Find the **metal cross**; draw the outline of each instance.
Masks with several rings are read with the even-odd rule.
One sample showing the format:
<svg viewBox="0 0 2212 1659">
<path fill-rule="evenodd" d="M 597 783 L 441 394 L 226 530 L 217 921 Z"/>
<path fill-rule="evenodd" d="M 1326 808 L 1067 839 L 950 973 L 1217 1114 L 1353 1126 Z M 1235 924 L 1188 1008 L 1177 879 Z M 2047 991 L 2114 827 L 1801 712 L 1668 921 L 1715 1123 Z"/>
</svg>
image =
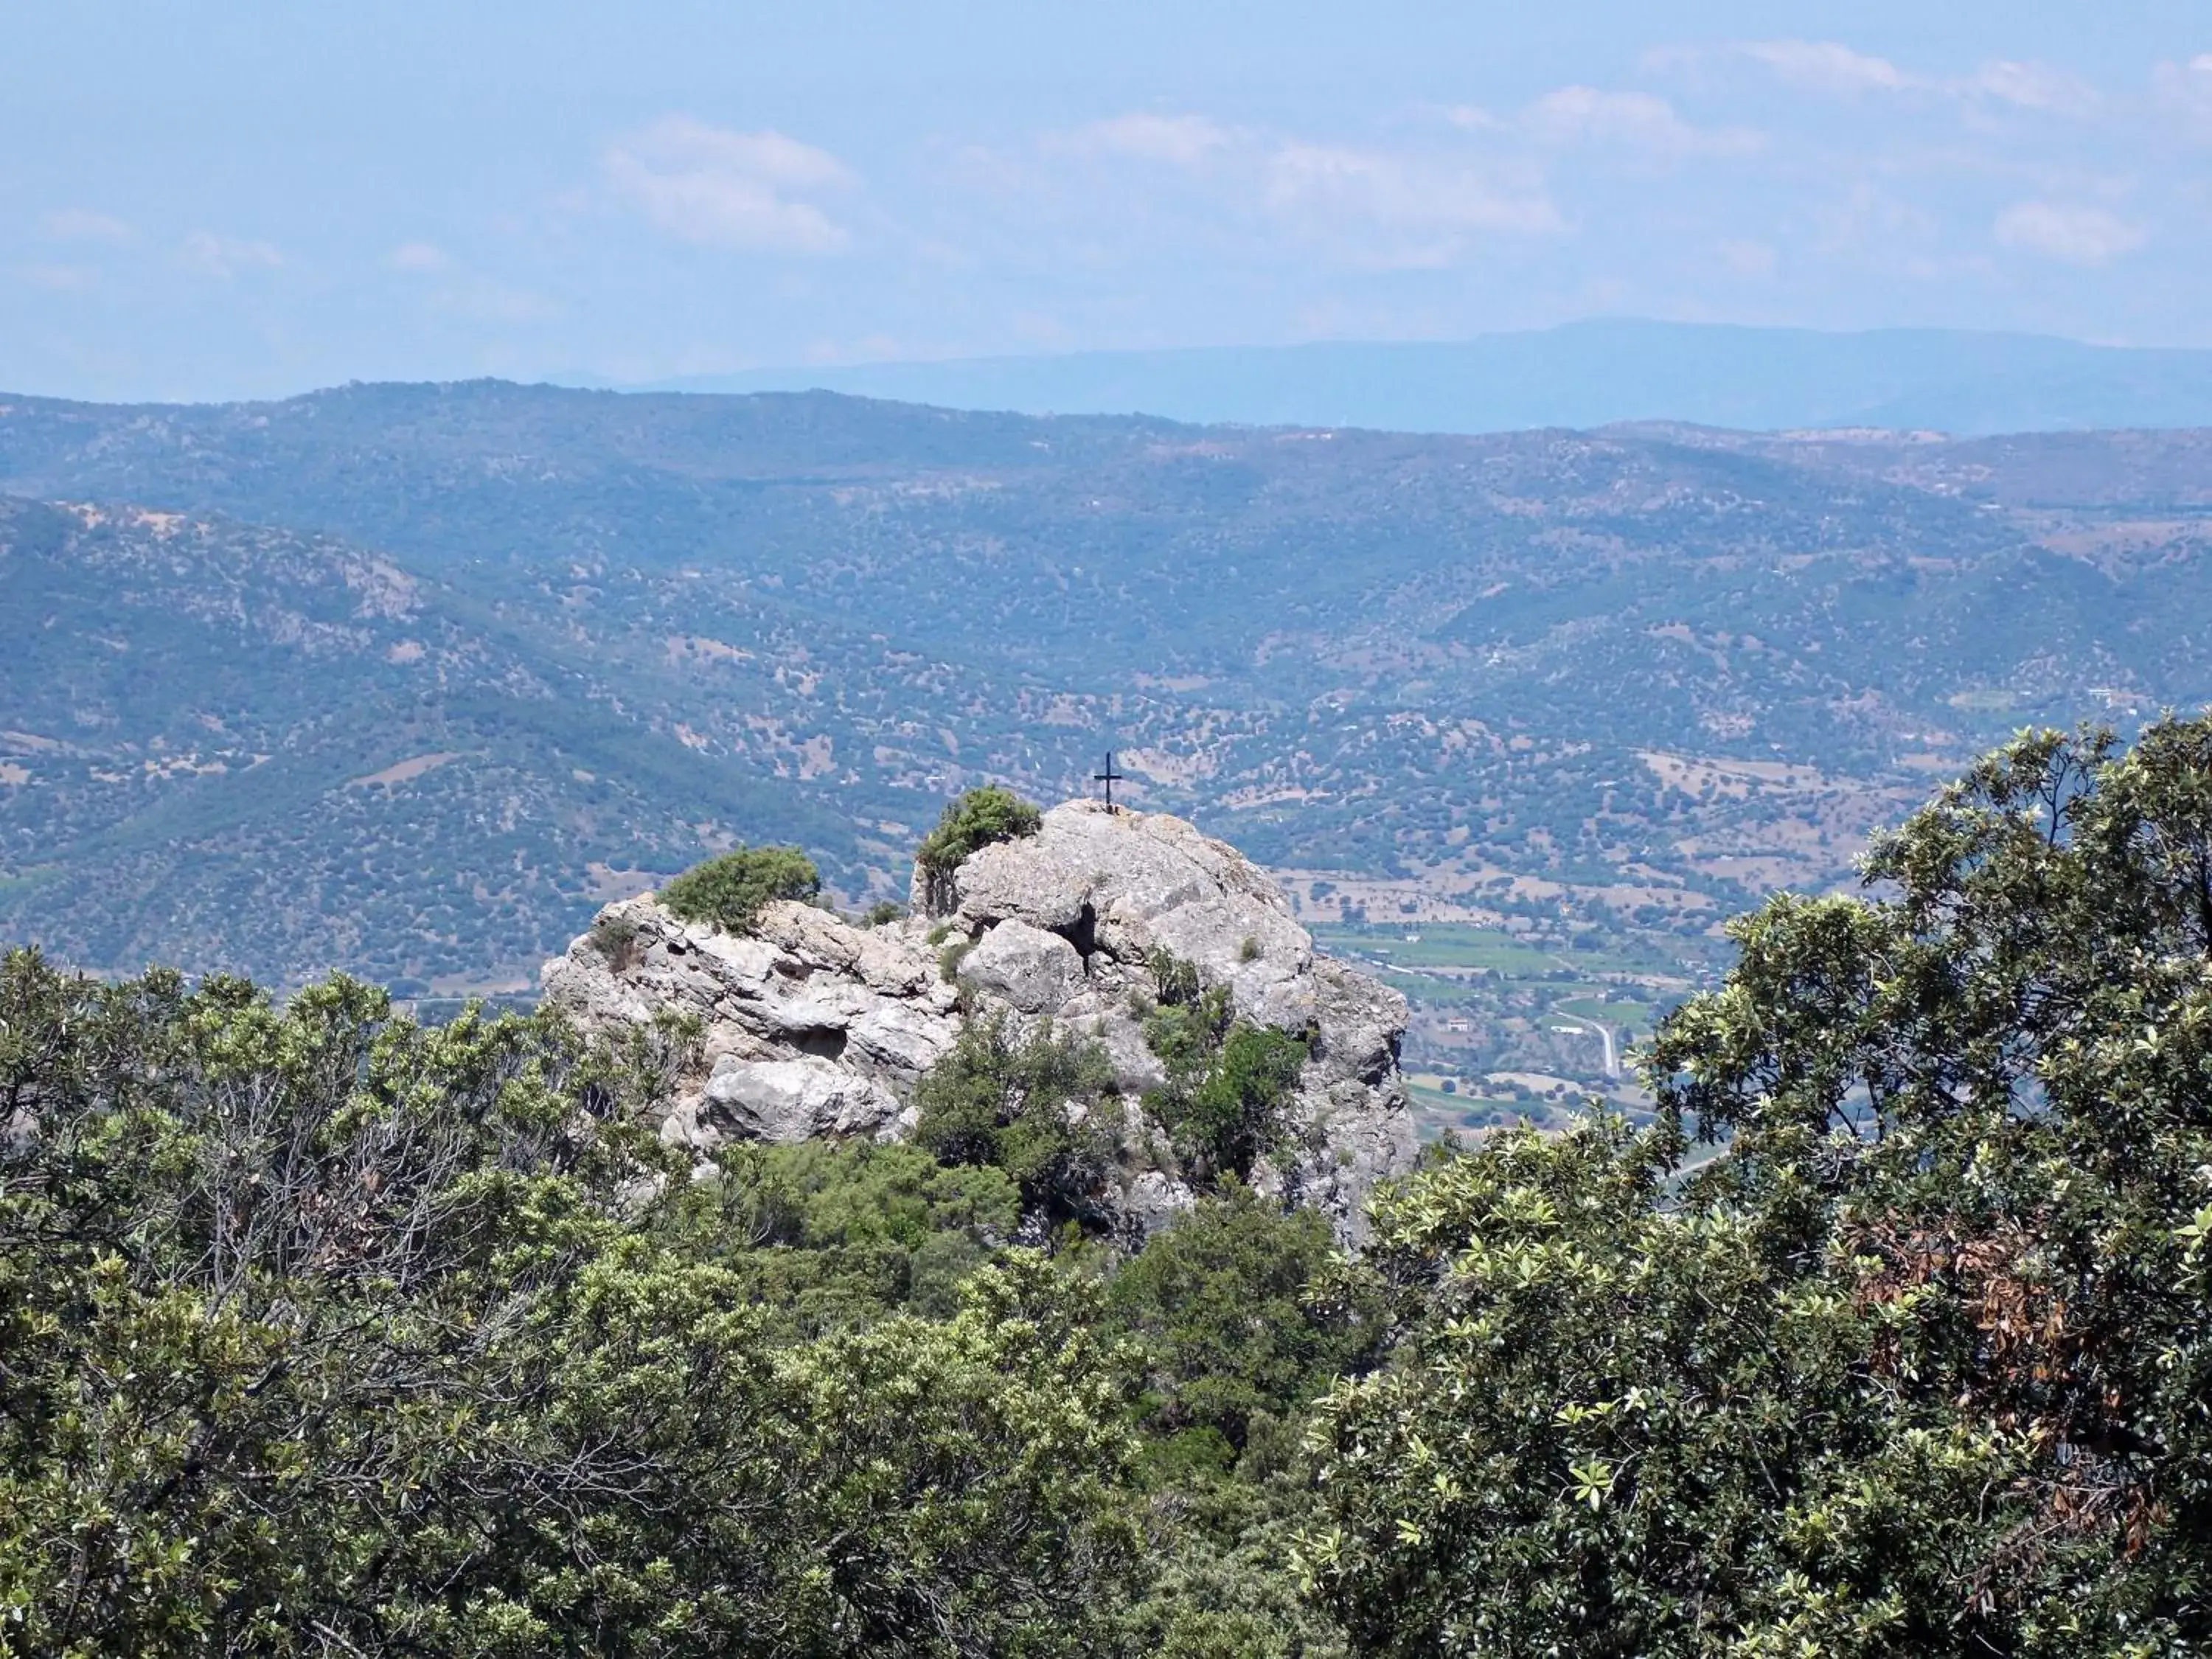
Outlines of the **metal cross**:
<svg viewBox="0 0 2212 1659">
<path fill-rule="evenodd" d="M 1113 750 L 1107 753 L 1105 770 L 1095 775 L 1093 780 L 1104 784 L 1104 800 L 1107 810 L 1110 812 L 1115 810 L 1112 797 L 1112 786 L 1115 781 L 1125 780 L 1125 775 L 1115 771 Z"/>
</svg>

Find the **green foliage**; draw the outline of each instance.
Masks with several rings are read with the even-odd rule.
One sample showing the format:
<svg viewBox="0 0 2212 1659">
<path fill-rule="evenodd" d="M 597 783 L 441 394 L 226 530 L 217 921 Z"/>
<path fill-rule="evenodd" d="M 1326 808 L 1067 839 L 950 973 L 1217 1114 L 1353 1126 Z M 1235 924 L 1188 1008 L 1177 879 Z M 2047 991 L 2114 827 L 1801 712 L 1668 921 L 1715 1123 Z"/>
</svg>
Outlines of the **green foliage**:
<svg viewBox="0 0 2212 1659">
<path fill-rule="evenodd" d="M 1296 1458 L 1294 1431 L 1270 1424 L 1269 1450 L 1287 1441 L 1285 1460 L 1262 1469 L 1249 1449 L 1232 1475 L 1221 1475 L 1194 1457 L 1173 1480 L 1166 1479 L 1167 1460 L 1151 1460 L 1157 1485 L 1141 1510 L 1150 1538 L 1140 1594 L 1117 1619 L 1119 1644 L 1109 1651 L 1148 1659 L 1334 1659 L 1346 1652 L 1341 1628 L 1307 1595 L 1289 1565 L 1312 1503 L 1310 1469 Z M 1212 1431 L 1193 1431 L 1188 1438 L 1220 1438 Z"/>
<path fill-rule="evenodd" d="M 720 1178 L 694 1183 L 672 1195 L 660 1224 L 683 1255 L 720 1261 L 748 1280 L 760 1303 L 776 1310 L 780 1327 L 801 1336 L 859 1328 L 909 1308 L 940 1318 L 956 1310 L 960 1283 L 1013 1237 L 1021 1219 L 1019 1190 L 1000 1169 L 944 1164 L 915 1144 L 811 1141 L 784 1146 L 732 1146 L 720 1153 Z"/>
<path fill-rule="evenodd" d="M 1195 964 L 1180 957 L 1164 947 L 1156 947 L 1147 955 L 1146 968 L 1153 980 L 1158 1000 L 1162 1007 L 1193 1007 L 1200 1004 L 1204 989 Z M 1221 988 L 1214 988 L 1218 1007 L 1225 1009 L 1226 989 Z"/>
<path fill-rule="evenodd" d="M 1330 1514 L 1302 1540 L 1300 1565 L 1364 1652 L 1395 1654 L 2181 1656 L 2212 1644 L 2212 1122 L 2204 1086 L 2212 1060 L 2212 720 L 2160 722 L 2125 754 L 2103 732 L 2024 736 L 1875 848 L 1867 869 L 1882 899 L 1779 897 L 1735 927 L 1742 958 L 1722 992 L 1694 1000 L 1661 1028 L 1650 1053 L 1660 1121 L 1644 1134 L 1599 1120 L 1556 1140 L 1512 1135 L 1432 1169 L 1376 1210 L 1373 1264 L 1389 1285 L 1401 1340 L 1389 1367 L 1335 1390 L 1313 1429 Z M 1728 1139 L 1727 1154 L 1681 1175 L 1691 1133 Z"/>
<path fill-rule="evenodd" d="M 1256 1160 L 1281 1148 L 1291 1135 L 1288 1110 L 1310 1052 L 1304 1038 L 1233 1018 L 1226 987 L 1202 988 L 1194 965 L 1157 950 L 1150 962 L 1159 1000 L 1143 1025 L 1146 1040 L 1169 1074 L 1165 1086 L 1146 1092 L 1145 1109 L 1166 1133 L 1187 1173 L 1201 1186 L 1228 1177 L 1248 1179 Z"/>
<path fill-rule="evenodd" d="M 546 1012 L 416 1025 L 365 985 L 331 979 L 280 1006 L 240 980 L 88 982 L 19 951 L 0 962 L 0 1655 L 976 1656 L 1317 1659 L 1334 1655 L 1788 1659 L 2181 1659 L 2212 1638 L 2212 720 L 2158 723 L 2129 751 L 2104 733 L 2022 738 L 1873 850 L 1874 898 L 1779 898 L 1736 925 L 1737 969 L 1662 1024 L 1648 1049 L 1652 1127 L 1608 1118 L 1439 1149 L 1376 1202 L 1365 1260 L 1338 1259 L 1323 1222 L 1248 1191 L 1236 1165 L 1280 1143 L 1304 1045 L 1234 1019 L 1224 992 L 1163 955 L 1146 1030 L 1171 1079 L 1152 1104 L 1210 1195 L 1126 1261 L 1097 1243 L 1048 1259 L 1008 1243 L 1042 1224 L 1081 1223 L 1121 1136 L 1103 1056 L 1074 1036 L 975 1022 L 923 1085 L 915 1144 L 726 1147 L 701 1180 L 646 1127 L 696 1054 L 696 1025 L 673 1019 L 595 1047 Z"/>
<path fill-rule="evenodd" d="M 1176 1115 L 1168 1124 L 1180 1148 L 1188 1149 L 1202 1176 L 1247 1176 L 1260 1157 L 1280 1150 L 1290 1138 L 1287 1108 L 1297 1089 L 1310 1052 L 1305 1040 L 1278 1030 L 1238 1021 L 1232 1024 L 1204 1079 L 1176 1102 Z"/>
<path fill-rule="evenodd" d="M 1327 1226 L 1311 1212 L 1290 1212 L 1232 1182 L 1154 1238 L 1108 1280 L 1108 1318 L 1127 1336 L 1143 1366 L 1146 1518 L 1152 1541 L 1141 1596 L 1122 1618 L 1127 1652 L 1210 1658 L 1316 1659 L 1341 1652 L 1341 1635 L 1324 1613 L 1304 1599 L 1288 1565 L 1299 1527 L 1311 1518 L 1313 1471 L 1298 1451 L 1304 1411 L 1340 1370 L 1361 1371 L 1373 1362 L 1382 1330 L 1371 1288 L 1337 1258 Z"/>
<path fill-rule="evenodd" d="M 1035 836 L 1041 827 L 1042 816 L 1037 807 L 1006 787 L 988 786 L 968 790 L 945 806 L 938 823 L 917 848 L 916 860 L 927 873 L 947 873 L 970 854 L 986 845 Z"/>
<path fill-rule="evenodd" d="M 593 945 L 611 968 L 619 973 L 634 963 L 641 927 L 634 917 L 627 915 L 607 914 L 596 918 L 589 933 Z"/>
<path fill-rule="evenodd" d="M 1280 1203 L 1261 1198 L 1232 1177 L 1118 1270 L 1109 1285 L 1109 1310 L 1117 1326 L 1139 1341 L 1147 1365 L 1147 1423 L 1164 1433 L 1212 1433 L 1233 1458 L 1245 1448 L 1255 1419 L 1293 1419 L 1340 1375 L 1364 1369 L 1373 1358 L 1382 1331 L 1372 1297 L 1352 1292 L 1334 1271 L 1336 1248 L 1326 1221 L 1310 1209 L 1285 1212 Z"/>
<path fill-rule="evenodd" d="M 870 906 L 863 918 L 866 927 L 876 927 L 886 926 L 903 919 L 907 914 L 906 906 L 895 901 L 881 900 Z"/>
<path fill-rule="evenodd" d="M 763 906 L 775 900 L 812 901 L 821 891 L 820 872 L 799 848 L 790 847 L 740 848 L 705 861 L 670 881 L 659 894 L 660 901 L 672 913 L 686 920 L 708 922 L 731 933 L 744 934 L 751 931 Z"/>
<path fill-rule="evenodd" d="M 651 1032 L 625 1050 L 586 1049 L 556 1018 L 469 1015 L 438 1029 L 393 1018 L 384 994 L 339 978 L 278 1006 L 237 980 L 188 989 L 172 974 L 110 988 L 69 978 L 16 951 L 0 968 L 0 1650 L 43 1656 L 382 1653 L 498 1655 L 1084 1654 L 1097 1650 L 1133 1561 L 1125 1393 L 1091 1287 L 1014 1251 L 977 1270 L 942 1321 L 890 1310 L 817 1337 L 794 1336 L 748 1263 L 763 1251 L 912 1249 L 1006 1225 L 1008 1183 L 985 1172 L 933 1170 L 913 1151 L 813 1152 L 738 1172 L 726 1208 L 685 1182 L 637 1118 L 686 1034 Z M 756 1248 L 709 1222 L 740 1212 L 798 1242 Z"/>
<path fill-rule="evenodd" d="M 1024 1206 L 1050 1220 L 1097 1224 L 1105 1219 L 1096 1209 L 1096 1190 L 1115 1157 L 1122 1120 L 1118 1102 L 1110 1092 L 1112 1066 L 1098 1045 L 1045 1028 L 1024 1040 L 1015 1037 L 1002 1018 L 969 1020 L 953 1049 L 924 1078 L 918 1090 L 915 1141 L 945 1162 L 1002 1170 L 1019 1188 Z"/>
</svg>

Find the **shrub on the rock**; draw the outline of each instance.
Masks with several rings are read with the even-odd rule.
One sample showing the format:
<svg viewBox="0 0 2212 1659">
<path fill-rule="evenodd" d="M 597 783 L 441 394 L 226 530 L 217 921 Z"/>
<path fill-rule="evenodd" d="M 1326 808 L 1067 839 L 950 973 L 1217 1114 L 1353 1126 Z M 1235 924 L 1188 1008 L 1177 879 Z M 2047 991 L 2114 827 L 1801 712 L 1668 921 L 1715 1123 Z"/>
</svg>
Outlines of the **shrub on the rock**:
<svg viewBox="0 0 2212 1659">
<path fill-rule="evenodd" d="M 1202 1188 L 1228 1176 L 1246 1179 L 1258 1158 L 1278 1151 L 1291 1137 L 1290 1109 L 1310 1048 L 1303 1037 L 1235 1018 L 1227 987 L 1203 985 L 1194 964 L 1159 949 L 1149 959 L 1158 1002 L 1144 1024 L 1145 1040 L 1167 1071 L 1167 1083 L 1145 1095 L 1146 1111 L 1167 1133 L 1187 1176 Z"/>
<path fill-rule="evenodd" d="M 628 915 L 611 914 L 603 915 L 595 921 L 590 931 L 592 941 L 611 968 L 619 972 L 632 965 L 636 957 L 641 928 L 637 921 Z"/>
<path fill-rule="evenodd" d="M 954 1048 L 921 1080 L 914 1139 L 947 1164 L 979 1165 L 1002 1170 L 1019 1187 L 1025 1208 L 1055 1222 L 1088 1218 L 1092 1194 L 1113 1160 L 1119 1139 L 1120 1115 L 1109 1091 L 1113 1068 L 1102 1048 L 1072 1035 L 1060 1036 L 1048 1026 L 1025 1039 L 1017 1037 L 1000 1018 L 969 1021 Z"/>
<path fill-rule="evenodd" d="M 766 904 L 775 900 L 811 901 L 819 894 L 822 881 L 816 866 L 796 847 L 739 848 L 700 864 L 671 881 L 659 894 L 662 905 L 684 920 L 708 922 L 735 935 L 750 932 Z"/>
<path fill-rule="evenodd" d="M 939 823 L 917 848 L 916 860 L 925 871 L 936 875 L 949 872 L 972 854 L 986 845 L 1036 836 L 1042 826 L 1042 814 L 1037 807 L 1006 788 L 993 786 L 968 790 L 945 807 Z"/>
</svg>

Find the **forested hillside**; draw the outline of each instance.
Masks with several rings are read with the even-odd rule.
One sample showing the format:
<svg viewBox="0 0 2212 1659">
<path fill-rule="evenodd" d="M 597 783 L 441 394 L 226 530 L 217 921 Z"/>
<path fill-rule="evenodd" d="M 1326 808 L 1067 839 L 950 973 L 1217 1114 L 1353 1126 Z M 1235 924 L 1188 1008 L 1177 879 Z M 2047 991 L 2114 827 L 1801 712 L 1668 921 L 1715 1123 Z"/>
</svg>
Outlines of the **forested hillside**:
<svg viewBox="0 0 2212 1659">
<path fill-rule="evenodd" d="M 9 906 L 5 931 L 94 965 L 177 959 L 197 967 L 252 964 L 278 974 L 345 963 L 419 994 L 432 975 L 485 964 L 488 942 L 504 953 L 556 948 L 574 913 L 621 869 L 678 867 L 696 856 L 702 827 L 736 822 L 750 835 L 815 841 L 850 854 L 852 830 L 842 817 L 702 757 L 676 738 L 597 703 L 576 672 L 514 635 L 488 607 L 381 558 L 313 536 L 127 509 L 62 508 L 0 501 L 6 587 L 7 730 L 0 734 L 0 905 Z"/>
<path fill-rule="evenodd" d="M 1930 777 L 2025 721 L 2133 717 L 2212 696 L 2202 434 L 2084 434 L 1954 442 L 1870 434 L 1800 441 L 1669 428 L 1447 438 L 964 414 L 836 398 L 627 396 L 488 383 L 349 387 L 272 404 L 127 409 L 16 398 L 0 405 L 0 489 L 78 507 L 10 509 L 0 534 L 9 606 L 0 622 L 0 930 L 107 969 L 159 957 L 296 981 L 343 964 L 422 990 L 519 983 L 607 896 L 733 838 L 806 840 L 848 902 L 903 890 L 903 849 L 957 787 L 996 778 L 1048 799 L 1080 791 L 1110 744 L 1137 801 L 1185 813 L 1284 870 L 1310 921 L 1353 925 L 1406 918 L 1643 941 L 1663 956 L 1758 891 L 1838 879 L 1875 823 L 1923 799 Z"/>
</svg>

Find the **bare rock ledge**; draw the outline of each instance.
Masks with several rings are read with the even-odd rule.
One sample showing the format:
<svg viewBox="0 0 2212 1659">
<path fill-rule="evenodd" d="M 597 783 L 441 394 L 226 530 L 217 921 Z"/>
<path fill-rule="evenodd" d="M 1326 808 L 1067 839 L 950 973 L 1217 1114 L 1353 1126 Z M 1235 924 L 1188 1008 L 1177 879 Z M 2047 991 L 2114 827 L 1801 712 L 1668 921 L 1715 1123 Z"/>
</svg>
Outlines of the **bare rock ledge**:
<svg viewBox="0 0 2212 1659">
<path fill-rule="evenodd" d="M 1272 878 L 1233 848 L 1178 818 L 1070 801 L 1046 813 L 1036 836 L 983 848 L 918 896 L 932 911 L 872 929 L 800 903 L 769 905 L 754 936 L 738 939 L 672 916 L 651 895 L 617 902 L 542 973 L 545 997 L 589 1031 L 609 1031 L 676 1009 L 697 1014 L 706 1033 L 700 1070 L 682 1079 L 659 1133 L 706 1160 L 732 1139 L 787 1142 L 819 1136 L 898 1137 L 910 1127 L 915 1084 L 956 1042 L 966 1005 L 1030 1029 L 1046 1019 L 1100 1042 L 1130 1098 L 1163 1080 L 1137 1012 L 1152 984 L 1146 957 L 1159 946 L 1194 964 L 1205 983 L 1227 987 L 1238 1016 L 1313 1036 L 1294 1113 L 1312 1151 L 1255 1170 L 1255 1184 L 1323 1211 L 1346 1243 L 1363 1242 L 1364 1195 L 1377 1181 L 1411 1167 L 1416 1146 L 1397 1057 L 1407 1009 L 1398 993 L 1316 951 Z M 1113 1203 L 1133 1235 L 1154 1231 L 1193 1201 L 1189 1188 L 1150 1169 L 1125 1174 Z M 940 949 L 965 943 L 952 984 L 942 976 Z"/>
</svg>

